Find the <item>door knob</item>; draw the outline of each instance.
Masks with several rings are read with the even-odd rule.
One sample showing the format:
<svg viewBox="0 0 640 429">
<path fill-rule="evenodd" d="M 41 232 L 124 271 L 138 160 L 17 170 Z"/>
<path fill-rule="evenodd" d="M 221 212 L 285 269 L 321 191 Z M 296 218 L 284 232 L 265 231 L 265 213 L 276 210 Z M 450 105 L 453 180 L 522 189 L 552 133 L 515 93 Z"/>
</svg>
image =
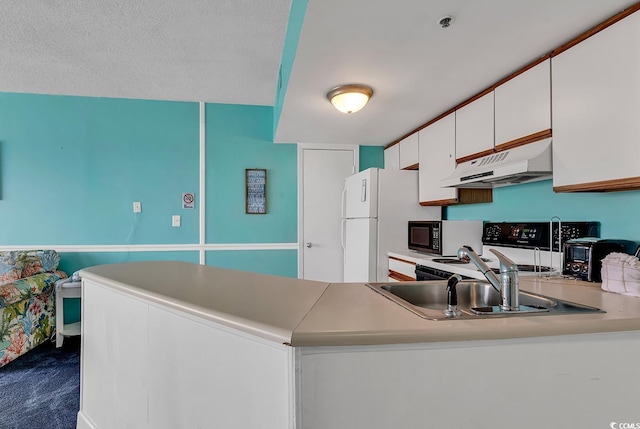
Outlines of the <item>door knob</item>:
<svg viewBox="0 0 640 429">
<path fill-rule="evenodd" d="M 311 248 L 312 247 L 312 243 L 311 242 L 307 242 L 306 245 L 307 248 Z"/>
</svg>

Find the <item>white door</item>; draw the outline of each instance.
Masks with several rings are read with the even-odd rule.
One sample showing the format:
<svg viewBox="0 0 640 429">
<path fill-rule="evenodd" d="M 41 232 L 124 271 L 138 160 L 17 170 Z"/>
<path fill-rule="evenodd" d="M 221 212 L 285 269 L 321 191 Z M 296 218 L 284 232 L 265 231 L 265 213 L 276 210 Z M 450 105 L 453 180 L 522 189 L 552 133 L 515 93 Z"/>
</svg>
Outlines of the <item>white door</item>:
<svg viewBox="0 0 640 429">
<path fill-rule="evenodd" d="M 345 211 L 344 217 L 349 219 L 358 218 L 362 218 L 377 217 L 377 202 L 378 170 L 374 168 L 357 173 L 346 180 Z"/>
<path fill-rule="evenodd" d="M 362 218 L 358 219 L 349 219 L 345 221 L 345 245 L 344 268 L 344 282 L 363 282 L 376 281 L 377 273 L 377 230 L 378 220 L 374 218 Z"/>
<path fill-rule="evenodd" d="M 358 146 L 319 145 L 313 146 L 301 144 L 298 149 L 299 161 L 299 278 L 331 282 L 341 282 L 343 278 L 343 229 L 342 225 L 343 193 L 345 179 L 353 174 L 358 169 Z"/>
</svg>

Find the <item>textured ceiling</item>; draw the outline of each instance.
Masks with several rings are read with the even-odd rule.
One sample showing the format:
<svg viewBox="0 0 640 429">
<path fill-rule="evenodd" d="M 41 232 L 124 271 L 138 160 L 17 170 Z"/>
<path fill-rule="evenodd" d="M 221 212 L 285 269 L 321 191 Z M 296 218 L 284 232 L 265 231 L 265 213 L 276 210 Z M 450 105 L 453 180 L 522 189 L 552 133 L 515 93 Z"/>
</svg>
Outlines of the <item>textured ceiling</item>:
<svg viewBox="0 0 640 429">
<path fill-rule="evenodd" d="M 309 0 L 275 138 L 276 142 L 337 143 L 385 145 L 638 0 Z M 0 0 L 0 91 L 266 105 L 274 103 L 291 0 L 129 0 L 47 0 Z M 372 86 L 376 93 L 364 110 L 352 115 L 339 114 L 324 97 L 329 89 L 341 83 L 364 83 Z M 454 16 L 453 26 L 442 30 L 435 22 L 447 13 Z"/>
<path fill-rule="evenodd" d="M 256 1 L 252 0 L 46 0 L 0 0 L 0 91 L 173 100 L 204 101 L 223 103 L 273 105 L 284 39 L 291 0 Z"/>
</svg>

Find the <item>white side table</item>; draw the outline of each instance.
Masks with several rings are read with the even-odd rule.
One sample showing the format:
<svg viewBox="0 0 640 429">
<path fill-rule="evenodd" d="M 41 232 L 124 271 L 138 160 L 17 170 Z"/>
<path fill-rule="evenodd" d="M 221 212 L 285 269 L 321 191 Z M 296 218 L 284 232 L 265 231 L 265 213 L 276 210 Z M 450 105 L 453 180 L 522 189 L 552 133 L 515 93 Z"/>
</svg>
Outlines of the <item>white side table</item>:
<svg viewBox="0 0 640 429">
<path fill-rule="evenodd" d="M 66 278 L 57 281 L 55 285 L 56 303 L 56 347 L 61 347 L 65 336 L 73 336 L 81 334 L 81 322 L 77 322 L 69 324 L 64 324 L 64 307 L 63 302 L 65 298 L 81 298 L 81 282 L 79 281 L 73 282 L 70 278 Z"/>
</svg>

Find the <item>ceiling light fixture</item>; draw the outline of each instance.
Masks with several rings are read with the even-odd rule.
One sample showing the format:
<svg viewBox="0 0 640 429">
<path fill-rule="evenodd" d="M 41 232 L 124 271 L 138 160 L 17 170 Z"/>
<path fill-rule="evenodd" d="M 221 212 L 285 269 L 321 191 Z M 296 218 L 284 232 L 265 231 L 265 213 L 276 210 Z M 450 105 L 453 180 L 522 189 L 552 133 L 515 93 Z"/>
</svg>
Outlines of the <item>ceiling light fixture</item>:
<svg viewBox="0 0 640 429">
<path fill-rule="evenodd" d="M 327 94 L 327 98 L 334 106 L 338 110 L 344 113 L 354 113 L 362 109 L 373 95 L 373 89 L 369 86 L 358 84 L 350 84 L 346 85 L 340 85 L 330 90 Z"/>
</svg>

